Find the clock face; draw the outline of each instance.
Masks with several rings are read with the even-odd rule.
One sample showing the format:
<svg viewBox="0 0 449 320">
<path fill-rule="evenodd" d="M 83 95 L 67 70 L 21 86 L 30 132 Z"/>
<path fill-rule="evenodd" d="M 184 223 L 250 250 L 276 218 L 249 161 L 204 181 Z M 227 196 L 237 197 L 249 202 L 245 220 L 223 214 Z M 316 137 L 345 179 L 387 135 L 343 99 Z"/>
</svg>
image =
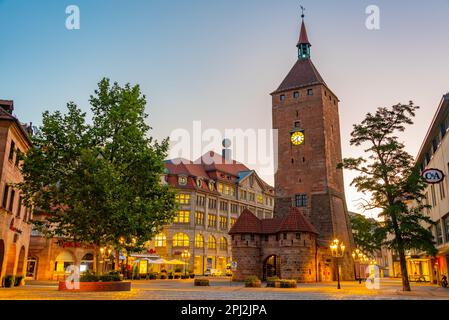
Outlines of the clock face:
<svg viewBox="0 0 449 320">
<path fill-rule="evenodd" d="M 304 134 L 301 132 L 295 132 L 291 134 L 291 142 L 292 144 L 297 146 L 302 144 L 304 141 Z"/>
</svg>

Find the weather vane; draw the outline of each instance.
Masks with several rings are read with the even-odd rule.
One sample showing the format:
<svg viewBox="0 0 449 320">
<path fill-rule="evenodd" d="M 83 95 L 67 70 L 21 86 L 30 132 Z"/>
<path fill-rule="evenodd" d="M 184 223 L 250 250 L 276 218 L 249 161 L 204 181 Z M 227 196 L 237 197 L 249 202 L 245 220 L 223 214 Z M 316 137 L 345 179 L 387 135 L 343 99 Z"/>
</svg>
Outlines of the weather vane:
<svg viewBox="0 0 449 320">
<path fill-rule="evenodd" d="M 304 12 L 306 9 L 301 5 L 300 7 L 302 12 L 301 17 L 304 18 L 305 14 L 304 16 Z"/>
</svg>

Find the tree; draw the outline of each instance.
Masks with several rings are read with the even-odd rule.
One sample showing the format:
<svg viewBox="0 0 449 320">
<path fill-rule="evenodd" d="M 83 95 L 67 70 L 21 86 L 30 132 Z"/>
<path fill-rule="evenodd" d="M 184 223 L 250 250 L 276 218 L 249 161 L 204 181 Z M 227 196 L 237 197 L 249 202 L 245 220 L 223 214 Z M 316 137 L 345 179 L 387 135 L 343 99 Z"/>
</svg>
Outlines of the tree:
<svg viewBox="0 0 449 320">
<path fill-rule="evenodd" d="M 410 285 L 407 271 L 405 254 L 407 250 L 418 249 L 434 256 L 436 252 L 431 232 L 424 228 L 422 224 L 432 224 L 431 219 L 424 215 L 423 211 L 430 206 L 424 204 L 424 191 L 426 184 L 420 174 L 420 170 L 414 163 L 413 157 L 406 152 L 404 144 L 400 142 L 396 134 L 405 130 L 405 126 L 413 124 L 412 118 L 419 107 L 410 102 L 408 105 L 398 104 L 389 108 L 378 108 L 375 114 L 368 113 L 361 124 L 356 124 L 351 134 L 350 144 L 354 146 L 365 146 L 364 152 L 368 155 L 368 158 L 346 158 L 338 167 L 356 171 L 361 174 L 351 182 L 359 192 L 371 192 L 371 199 L 362 206 L 366 209 L 380 208 L 383 212 L 378 216 L 383 220 L 377 231 L 386 245 L 398 254 L 400 261 L 402 277 L 403 291 L 410 291 Z"/>
<path fill-rule="evenodd" d="M 373 219 L 369 219 L 364 216 L 360 214 L 356 214 L 352 216 L 351 215 L 350 220 L 355 243 L 357 247 L 367 254 L 374 254 L 374 252 L 381 249 L 382 240 L 379 236 L 378 228 L 380 226 L 378 222 Z"/>
<path fill-rule="evenodd" d="M 68 103 L 68 113 L 64 115 L 57 111 L 53 113 L 44 112 L 42 125 L 32 139 L 33 145 L 26 154 L 21 155 L 23 162 L 21 169 L 24 179 L 23 183 L 18 184 L 27 205 L 36 207 L 48 214 L 43 221 L 34 221 L 37 228 L 48 236 L 67 238 L 77 242 L 94 244 L 96 249 L 95 258 L 98 273 L 98 249 L 102 246 L 111 246 L 118 250 L 122 243 L 134 243 L 136 247 L 140 247 L 154 236 L 164 226 L 172 221 L 176 206 L 174 193 L 169 186 L 160 183 L 160 178 L 165 169 L 163 162 L 168 151 L 168 139 L 164 140 L 160 143 L 147 136 L 151 128 L 144 122 L 147 117 L 145 113 L 146 98 L 141 93 L 138 85 L 132 87 L 128 84 L 121 88 L 117 83 L 111 85 L 109 79 L 103 79 L 98 83 L 98 88 L 90 98 L 91 111 L 93 115 L 91 124 L 86 123 L 86 115 L 73 103 Z"/>
</svg>

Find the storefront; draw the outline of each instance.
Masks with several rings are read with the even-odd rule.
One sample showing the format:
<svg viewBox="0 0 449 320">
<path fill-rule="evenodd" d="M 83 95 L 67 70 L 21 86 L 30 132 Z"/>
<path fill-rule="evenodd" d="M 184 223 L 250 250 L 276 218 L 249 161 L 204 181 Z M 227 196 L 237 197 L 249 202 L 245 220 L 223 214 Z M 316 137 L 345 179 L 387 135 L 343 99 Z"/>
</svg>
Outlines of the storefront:
<svg viewBox="0 0 449 320">
<path fill-rule="evenodd" d="M 433 282 L 432 263 L 432 259 L 427 257 L 410 256 L 406 257 L 407 269 L 410 281 L 415 282 Z"/>
</svg>

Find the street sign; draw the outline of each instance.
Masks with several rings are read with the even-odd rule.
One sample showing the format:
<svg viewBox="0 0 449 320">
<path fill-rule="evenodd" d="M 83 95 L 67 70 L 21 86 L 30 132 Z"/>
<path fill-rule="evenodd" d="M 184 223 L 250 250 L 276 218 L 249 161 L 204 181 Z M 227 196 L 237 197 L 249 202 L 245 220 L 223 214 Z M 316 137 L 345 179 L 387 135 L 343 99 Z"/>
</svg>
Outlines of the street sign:
<svg viewBox="0 0 449 320">
<path fill-rule="evenodd" d="M 443 180 L 445 176 L 443 172 L 441 170 L 433 168 L 429 168 L 431 169 L 427 169 L 422 172 L 422 176 L 427 183 L 431 184 L 435 184 L 439 183 Z"/>
<path fill-rule="evenodd" d="M 237 262 L 236 261 L 232 261 L 231 264 L 231 269 L 232 271 L 236 271 L 237 269 Z"/>
</svg>

